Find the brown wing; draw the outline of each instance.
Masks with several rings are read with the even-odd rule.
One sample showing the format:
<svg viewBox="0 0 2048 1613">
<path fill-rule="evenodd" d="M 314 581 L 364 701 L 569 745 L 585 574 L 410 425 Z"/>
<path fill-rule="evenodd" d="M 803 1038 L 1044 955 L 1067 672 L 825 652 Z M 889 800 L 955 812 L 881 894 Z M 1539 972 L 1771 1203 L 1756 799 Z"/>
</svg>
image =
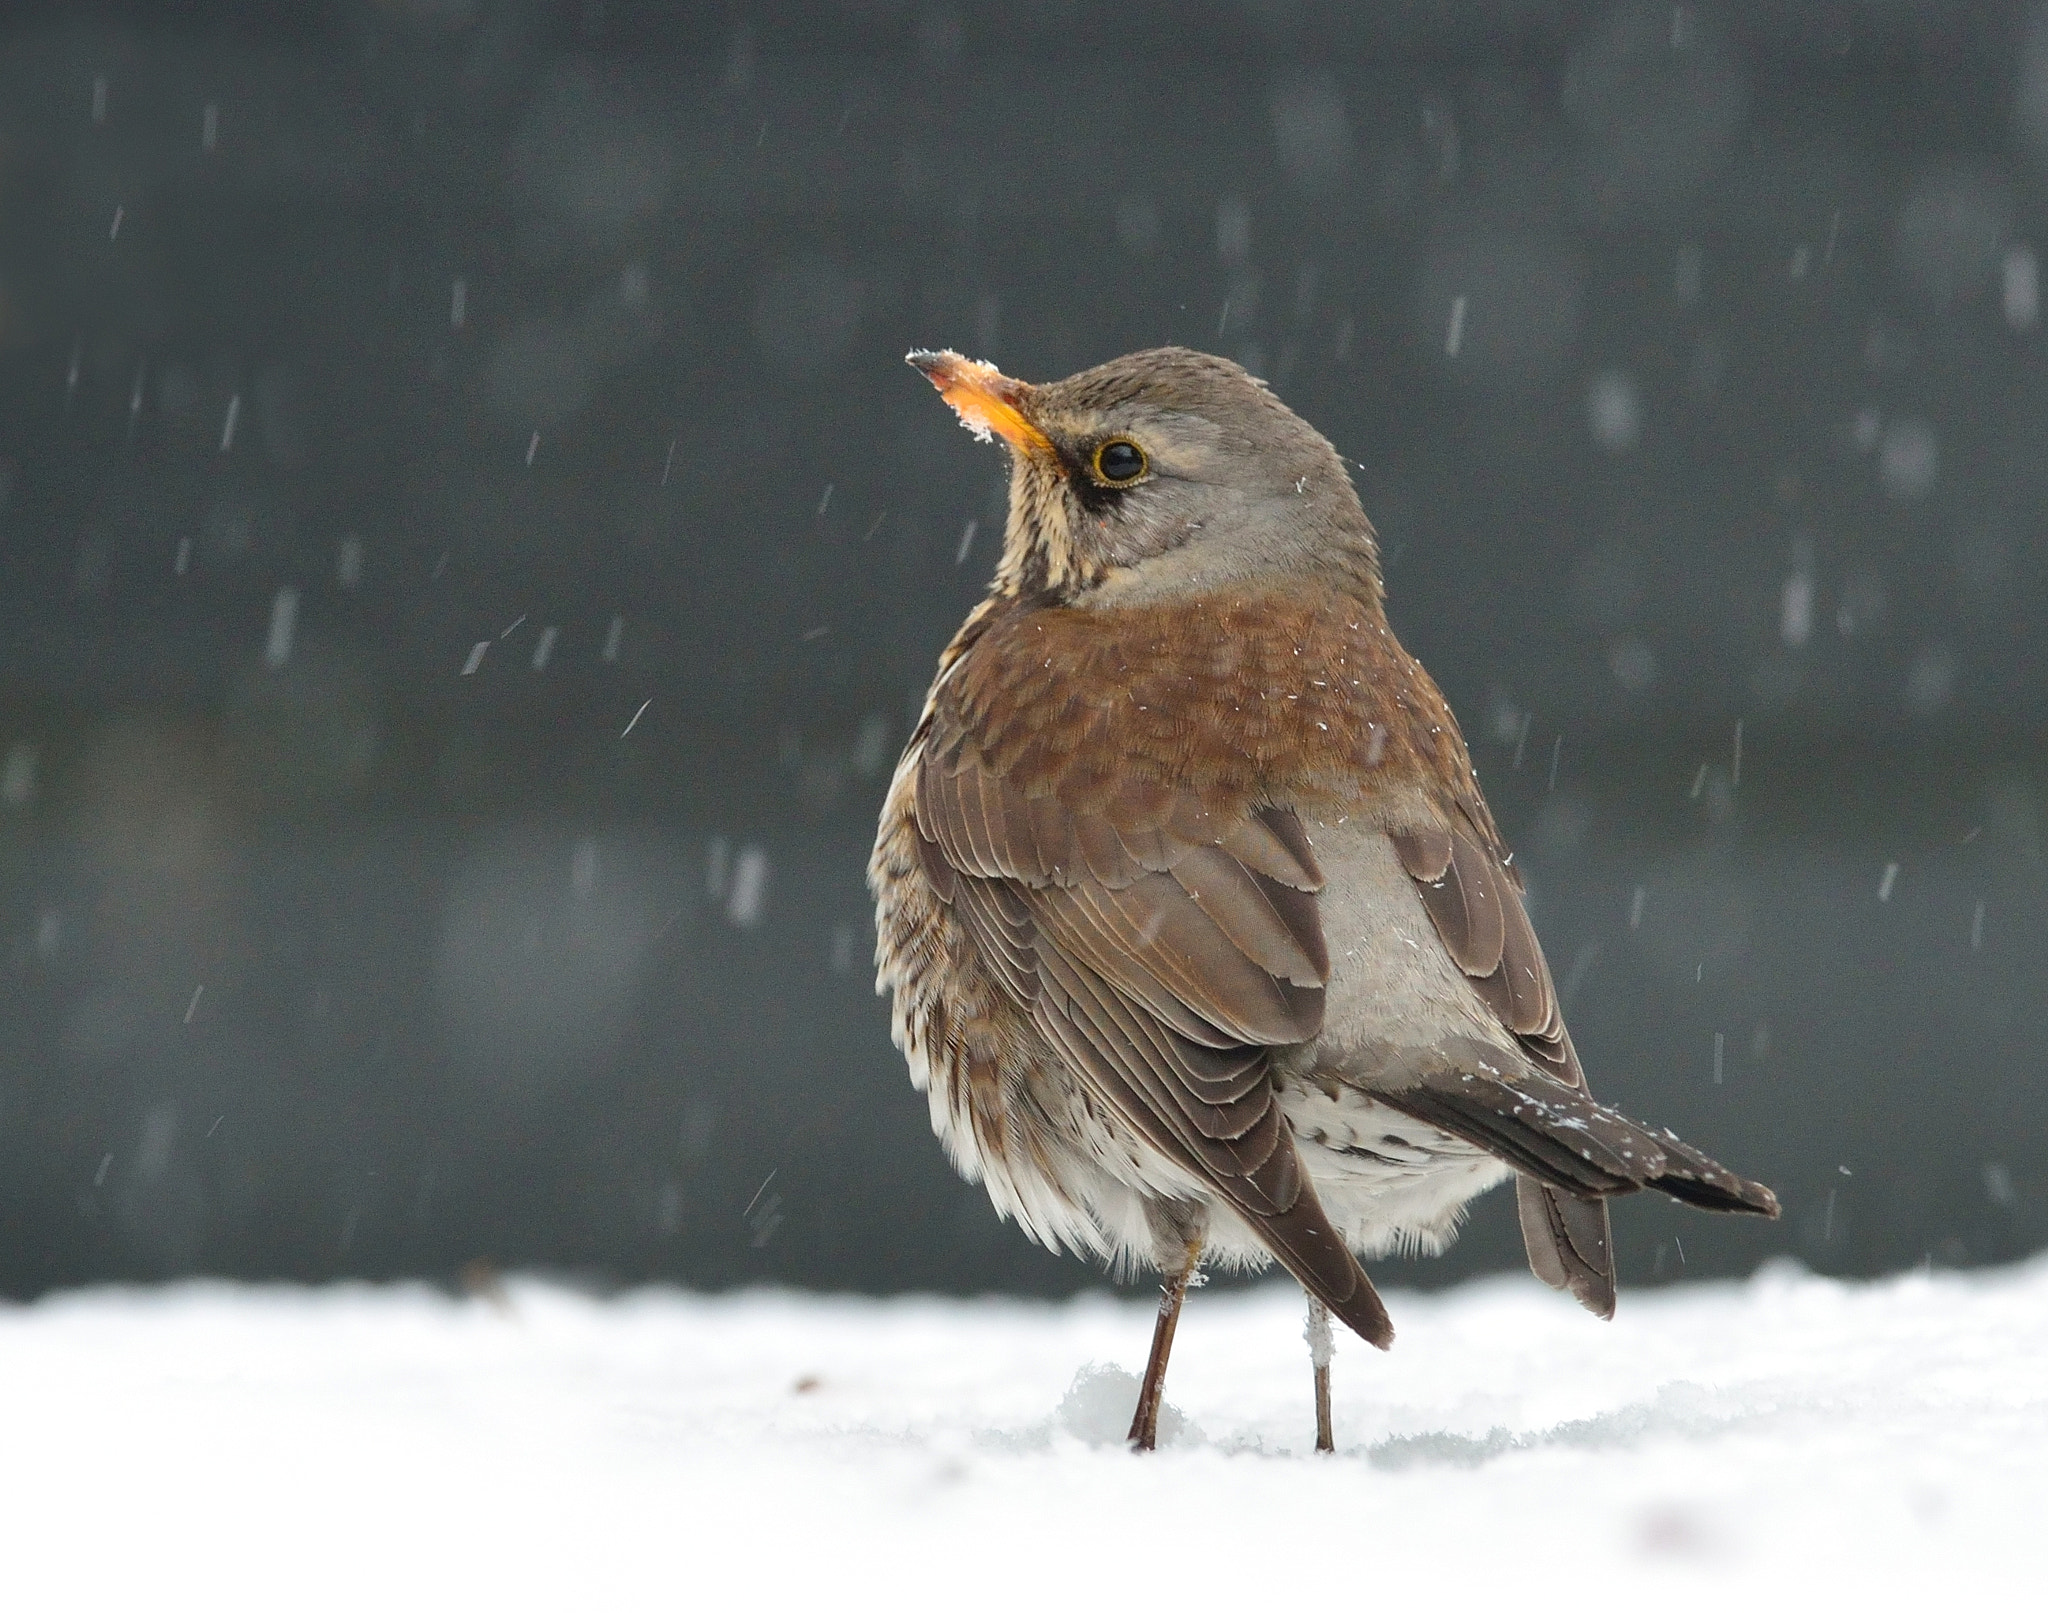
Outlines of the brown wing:
<svg viewBox="0 0 2048 1613">
<path fill-rule="evenodd" d="M 1300 1163 L 1270 1072 L 1271 1049 L 1305 1040 L 1320 1031 L 1329 967 L 1315 897 L 1323 878 L 1294 815 L 1271 808 L 1234 817 L 1207 813 L 1188 796 L 1133 778 L 1094 810 L 1072 810 L 1051 793 L 1029 794 L 938 723 L 919 767 L 915 807 L 926 874 L 970 932 L 987 967 L 1070 1067 L 1159 1149 L 1207 1182 L 1244 1217 L 1290 1273 L 1364 1338 L 1384 1348 L 1393 1334 L 1379 1297 L 1323 1211 Z"/>
<path fill-rule="evenodd" d="M 1468 828 L 1414 830 L 1391 837 L 1446 949 L 1535 1066 L 1532 1079 L 1436 1079 L 1387 1101 L 1494 1151 L 1518 1168 L 1518 1211 L 1531 1268 L 1545 1283 L 1570 1290 L 1590 1311 L 1611 1317 L 1616 1295 L 1607 1196 L 1648 1186 L 1707 1208 L 1776 1215 L 1776 1199 L 1665 1132 L 1655 1133 L 1591 1100 L 1541 948 L 1522 902 L 1523 883 L 1504 856 L 1483 809 L 1467 814 Z"/>
</svg>

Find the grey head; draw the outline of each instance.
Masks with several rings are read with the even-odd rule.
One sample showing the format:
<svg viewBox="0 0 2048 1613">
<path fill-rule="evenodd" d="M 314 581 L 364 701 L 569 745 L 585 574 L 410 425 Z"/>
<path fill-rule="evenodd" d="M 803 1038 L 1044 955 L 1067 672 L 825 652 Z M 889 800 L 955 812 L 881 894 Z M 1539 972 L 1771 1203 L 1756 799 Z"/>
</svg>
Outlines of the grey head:
<svg viewBox="0 0 2048 1613">
<path fill-rule="evenodd" d="M 1377 602 L 1380 594 L 1376 544 L 1341 459 L 1326 439 L 1236 363 L 1189 349 L 1168 347 L 1129 354 L 1055 382 L 1029 385 L 950 351 L 908 355 L 978 436 L 1000 435 L 1011 449 L 1012 471 L 1005 549 L 994 584 L 998 592 L 1092 606 L 1194 594 L 1299 576 L 1342 580 Z"/>
</svg>

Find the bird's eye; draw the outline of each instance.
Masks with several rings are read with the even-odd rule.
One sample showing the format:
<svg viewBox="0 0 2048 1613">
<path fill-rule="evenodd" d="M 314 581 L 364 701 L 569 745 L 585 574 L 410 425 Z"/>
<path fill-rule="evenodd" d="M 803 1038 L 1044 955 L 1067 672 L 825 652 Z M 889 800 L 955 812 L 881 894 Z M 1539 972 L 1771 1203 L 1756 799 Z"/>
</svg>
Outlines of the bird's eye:
<svg viewBox="0 0 2048 1613">
<path fill-rule="evenodd" d="M 1148 461 L 1143 451 L 1134 443 L 1126 439 L 1114 438 L 1101 443 L 1094 456 L 1094 471 L 1103 482 L 1112 486 L 1127 486 L 1142 477 L 1148 469 Z"/>
</svg>

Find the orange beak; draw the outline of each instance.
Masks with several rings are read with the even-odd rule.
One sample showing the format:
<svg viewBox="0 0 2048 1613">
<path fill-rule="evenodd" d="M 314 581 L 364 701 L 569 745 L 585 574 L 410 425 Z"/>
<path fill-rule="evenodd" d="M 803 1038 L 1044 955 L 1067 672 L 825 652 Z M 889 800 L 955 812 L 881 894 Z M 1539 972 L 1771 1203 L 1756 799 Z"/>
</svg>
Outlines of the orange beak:
<svg viewBox="0 0 2048 1613">
<path fill-rule="evenodd" d="M 972 360 L 950 350 L 935 352 L 919 350 L 907 354 L 907 362 L 924 374 L 953 408 L 964 426 L 985 442 L 993 432 L 1021 452 L 1048 459 L 1057 457 L 1050 439 L 1022 413 L 1033 389 L 1026 383 L 1004 376 L 990 364 Z"/>
</svg>

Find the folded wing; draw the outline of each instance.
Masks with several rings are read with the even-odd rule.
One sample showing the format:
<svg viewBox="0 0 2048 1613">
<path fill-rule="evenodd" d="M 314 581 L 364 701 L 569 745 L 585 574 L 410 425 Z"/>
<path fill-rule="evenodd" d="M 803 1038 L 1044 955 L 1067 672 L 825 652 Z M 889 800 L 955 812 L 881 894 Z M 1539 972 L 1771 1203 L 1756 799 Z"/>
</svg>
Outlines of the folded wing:
<svg viewBox="0 0 2048 1613">
<path fill-rule="evenodd" d="M 1208 1184 L 1246 1220 L 1290 1273 L 1364 1338 L 1384 1348 L 1392 1329 L 1372 1284 L 1327 1218 L 1301 1165 L 1270 1072 L 1271 1050 L 1318 1034 L 1329 967 L 1315 896 L 1323 877 L 1294 814 L 1274 808 L 1228 815 L 1205 810 L 1189 796 L 1135 779 L 1090 810 L 1071 810 L 1054 792 L 1003 776 L 958 736 L 935 730 L 918 767 L 916 813 L 926 876 L 968 929 L 992 972 L 1069 1067 L 1159 1149 Z"/>
</svg>

